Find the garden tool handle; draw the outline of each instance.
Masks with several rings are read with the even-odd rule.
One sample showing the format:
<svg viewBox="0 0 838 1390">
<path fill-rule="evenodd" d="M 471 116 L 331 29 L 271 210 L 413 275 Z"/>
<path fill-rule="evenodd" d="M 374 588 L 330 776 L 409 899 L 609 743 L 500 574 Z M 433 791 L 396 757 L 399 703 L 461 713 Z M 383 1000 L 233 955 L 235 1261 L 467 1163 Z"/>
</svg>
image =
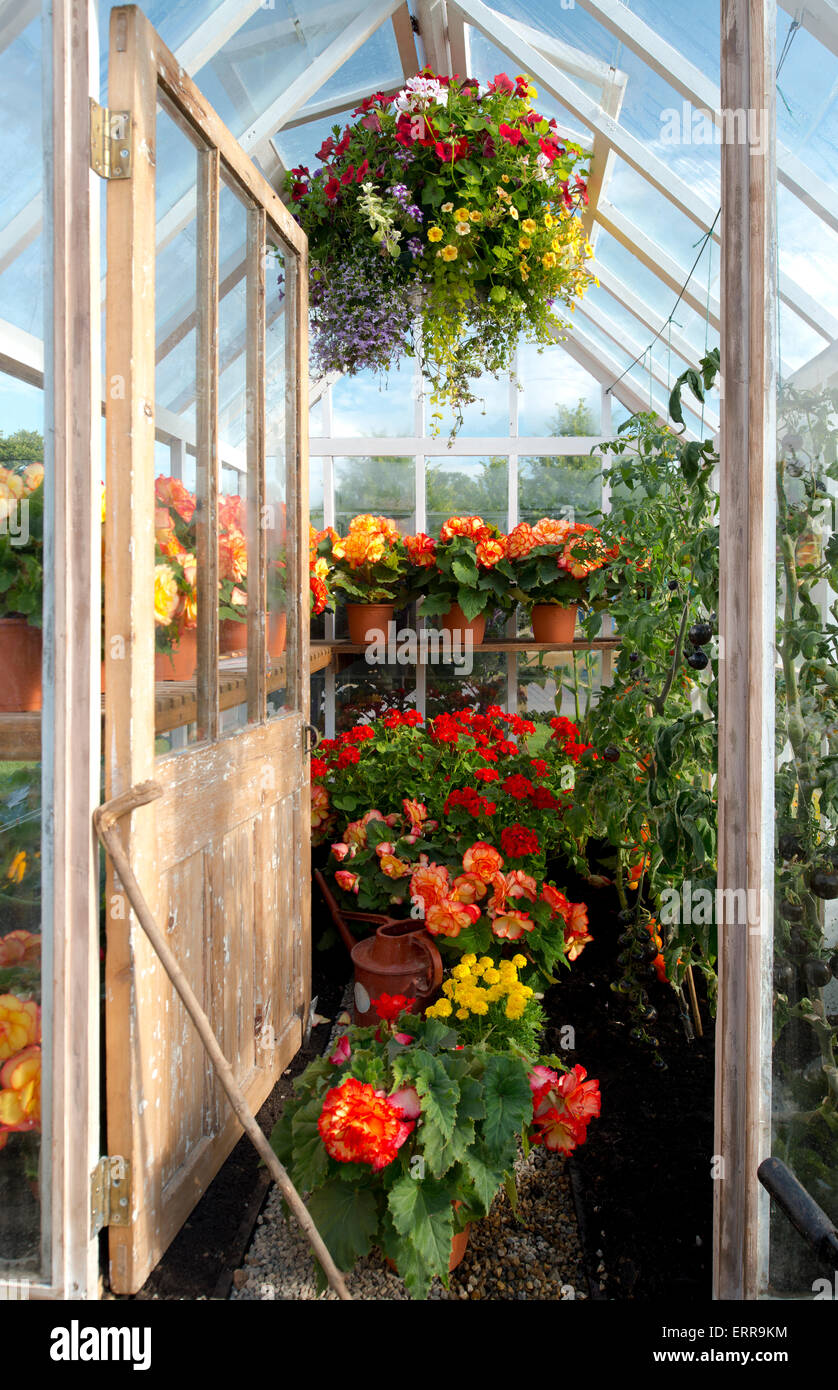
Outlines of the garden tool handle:
<svg viewBox="0 0 838 1390">
<path fill-rule="evenodd" d="M 415 980 L 415 985 L 421 994 L 429 994 L 437 989 L 442 982 L 444 969 L 440 955 L 433 943 L 421 934 L 417 934 L 415 938 L 417 942 L 426 953 L 429 958 L 429 974 L 427 984 L 421 985 L 419 979 Z"/>
<path fill-rule="evenodd" d="M 104 848 L 111 858 L 123 889 L 137 918 L 192 1020 L 237 1118 L 268 1169 L 297 1220 L 325 1274 L 329 1284 L 342 1300 L 352 1301 L 343 1278 L 288 1173 L 271 1147 L 256 1120 L 212 1029 L 210 1022 L 152 914 L 130 864 L 117 823 L 120 817 L 162 795 L 160 784 L 150 781 L 137 785 L 93 811 L 94 827 Z"/>
<path fill-rule="evenodd" d="M 760 1182 L 807 1243 L 827 1267 L 838 1268 L 838 1232 L 830 1218 L 784 1163 L 776 1157 L 769 1157 L 760 1164 L 757 1173 Z"/>
</svg>

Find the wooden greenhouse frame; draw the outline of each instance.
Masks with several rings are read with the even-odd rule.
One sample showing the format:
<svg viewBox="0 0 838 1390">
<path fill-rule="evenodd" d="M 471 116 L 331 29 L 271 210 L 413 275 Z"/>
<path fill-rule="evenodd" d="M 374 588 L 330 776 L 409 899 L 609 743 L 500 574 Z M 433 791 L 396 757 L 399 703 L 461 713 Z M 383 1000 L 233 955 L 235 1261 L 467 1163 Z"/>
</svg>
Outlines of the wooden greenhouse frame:
<svg viewBox="0 0 838 1390">
<path fill-rule="evenodd" d="M 224 0 L 172 54 L 133 5 L 114 9 L 109 104 L 131 114 L 131 173 L 108 188 L 108 298 L 117 293 L 122 311 L 109 320 L 105 387 L 101 381 L 100 180 L 91 167 L 90 102 L 100 102 L 96 0 L 27 0 L 14 23 L 43 13 L 49 102 L 44 187 L 0 234 L 0 272 L 43 233 L 49 265 L 45 340 L 0 322 L 0 370 L 44 389 L 48 477 L 43 716 L 0 716 L 0 755 L 42 759 L 44 831 L 44 1148 L 49 1156 L 42 1277 L 28 1285 L 29 1298 L 95 1298 L 101 1293 L 96 1219 L 91 1221 L 91 1177 L 107 1147 L 99 1129 L 100 1047 L 99 866 L 92 825 L 104 753 L 107 797 L 155 774 L 174 801 L 135 814 L 127 843 L 140 879 L 152 877 L 163 837 L 190 854 L 177 808 L 200 804 L 202 758 L 215 787 L 228 772 L 248 824 L 294 797 L 295 836 L 303 831 L 308 673 L 335 655 L 331 641 L 310 652 L 306 624 L 293 622 L 286 681 L 295 715 L 281 736 L 268 716 L 264 581 L 249 591 L 247 676 L 217 682 L 218 609 L 203 604 L 197 688 L 156 698 L 153 677 L 153 547 L 149 544 L 155 439 L 197 455 L 199 486 L 211 533 L 217 510 L 218 426 L 219 182 L 225 170 L 249 207 L 248 318 L 250 545 L 263 556 L 257 513 L 264 500 L 265 244 L 272 226 L 289 255 L 290 356 L 297 368 L 287 416 L 286 449 L 296 462 L 296 488 L 287 499 L 296 530 L 294 585 L 298 617 L 307 593 L 307 409 L 332 383 L 307 380 L 306 242 L 275 189 L 285 170 L 274 139 L 280 130 L 347 109 L 321 90 L 379 27 L 391 25 L 405 78 L 429 63 L 437 72 L 469 72 L 471 32 L 483 33 L 593 134 L 594 169 L 585 228 L 592 242 L 604 230 L 662 285 L 680 291 L 682 272 L 662 248 L 608 199 L 608 187 L 618 157 L 721 249 L 722 279 L 718 303 L 687 290 L 683 298 L 721 334 L 719 889 L 761 888 L 760 921 L 721 931 L 715 1154 L 715 1297 L 756 1299 L 767 1283 L 767 1204 L 755 1171 L 770 1149 L 771 912 L 773 861 L 774 503 L 777 297 L 833 350 L 838 320 L 776 266 L 775 190 L 778 182 L 826 226 L 838 231 L 838 196 L 775 139 L 775 0 L 721 0 L 722 49 L 719 87 L 618 0 L 576 0 L 579 5 L 693 104 L 710 110 L 757 110 L 771 133 L 762 150 L 722 142 L 722 218 L 715 230 L 713 208 L 619 122 L 627 75 L 474 0 L 414 0 L 415 27 L 405 0 L 375 0 L 350 17 L 330 43 L 234 138 L 205 101 L 193 77 L 229 44 L 241 43 L 259 0 Z M 157 90 L 198 139 L 201 286 L 194 314 L 202 348 L 194 441 L 173 412 L 155 408 L 154 297 L 144 292 L 161 241 L 173 239 L 191 218 L 183 198 L 155 224 L 153 135 Z M 162 1217 L 158 1192 L 136 1197 L 151 1170 L 134 1124 L 140 1093 L 129 1049 L 150 1025 L 139 1003 L 137 963 L 151 968 L 126 919 L 112 913 L 108 928 L 108 1127 L 135 1174 L 133 1215 L 144 1230 L 115 1273 L 115 1288 L 134 1288 L 168 1243 L 238 1137 L 238 1125 L 219 1119 Z M 308 1019 L 306 890 L 296 900 L 303 927 L 292 945 L 294 998 L 269 1061 L 259 1070 L 251 1053 L 241 1067 L 255 1109 L 298 1047 Z M 603 308 L 589 304 L 564 349 L 631 411 L 647 402 L 598 339 L 625 346 L 626 332 Z M 108 640 L 131 634 L 122 660 L 108 647 L 104 741 L 100 692 L 100 447 L 103 401 L 108 431 Z M 838 54 L 838 22 L 830 0 L 780 1 L 821 42 Z M 642 328 L 661 333 L 663 317 L 613 271 L 604 270 L 601 285 Z M 195 719 L 207 742 L 156 765 L 154 735 Z M 217 742 L 222 709 L 247 705 L 250 744 Z M 419 426 L 409 438 L 384 441 L 383 454 L 427 453 Z M 254 768 L 272 760 L 285 770 L 267 795 L 255 789 Z M 206 594 L 217 587 L 212 546 L 199 556 Z M 165 326 L 166 341 L 178 341 L 194 326 L 177 313 Z M 359 452 L 359 442 L 330 440 L 329 453 Z M 194 897 L 208 905 L 213 883 L 201 876 Z M 551 440 L 545 451 L 570 453 L 577 440 Z M 675 332 L 673 346 L 694 366 L 689 343 Z M 126 1252 L 131 1241 L 115 1229 L 111 1250 Z M 119 885 L 108 881 L 108 903 L 119 898 Z M 268 851 L 252 863 L 267 874 Z"/>
</svg>

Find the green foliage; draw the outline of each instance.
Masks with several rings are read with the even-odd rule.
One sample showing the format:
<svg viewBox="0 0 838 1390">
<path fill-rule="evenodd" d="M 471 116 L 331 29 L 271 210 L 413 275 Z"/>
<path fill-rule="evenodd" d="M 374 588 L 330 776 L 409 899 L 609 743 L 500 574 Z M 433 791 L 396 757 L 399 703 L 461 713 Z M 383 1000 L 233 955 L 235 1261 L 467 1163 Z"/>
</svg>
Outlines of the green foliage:
<svg viewBox="0 0 838 1390">
<path fill-rule="evenodd" d="M 339 1268 L 348 1269 L 376 1244 L 395 1264 L 413 1298 L 424 1298 L 435 1275 L 447 1283 L 452 1236 L 469 1219 L 485 1214 L 503 1185 L 510 1184 L 519 1141 L 526 1141 L 533 1114 L 529 1061 L 518 1052 L 494 1049 L 486 1044 L 459 1046 L 457 1034 L 441 1021 L 403 1013 L 393 1027 L 349 1028 L 350 1056 L 340 1067 L 318 1058 L 298 1079 L 271 1136 L 271 1144 L 301 1190 L 310 1193 L 307 1206 Z M 340 1162 L 328 1152 L 316 1126 L 328 1094 L 351 1078 L 372 1084 L 379 1095 L 391 1095 L 410 1087 L 419 1095 L 420 1115 L 393 1157 L 376 1171 L 366 1162 Z M 414 1039 L 408 1046 L 398 1042 L 395 1028 Z"/>
</svg>

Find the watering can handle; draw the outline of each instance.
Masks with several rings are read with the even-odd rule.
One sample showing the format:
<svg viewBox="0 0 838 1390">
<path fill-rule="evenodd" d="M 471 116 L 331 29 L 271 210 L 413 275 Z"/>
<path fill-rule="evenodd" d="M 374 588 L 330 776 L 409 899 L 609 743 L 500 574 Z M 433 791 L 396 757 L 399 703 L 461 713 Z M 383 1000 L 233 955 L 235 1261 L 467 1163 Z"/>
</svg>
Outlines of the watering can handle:
<svg viewBox="0 0 838 1390">
<path fill-rule="evenodd" d="M 416 941 L 426 953 L 429 958 L 430 966 L 429 974 L 427 983 L 423 984 L 417 979 L 414 984 L 421 994 L 429 994 L 435 991 L 441 984 L 444 972 L 441 957 L 433 942 L 422 934 L 417 934 Z"/>
</svg>

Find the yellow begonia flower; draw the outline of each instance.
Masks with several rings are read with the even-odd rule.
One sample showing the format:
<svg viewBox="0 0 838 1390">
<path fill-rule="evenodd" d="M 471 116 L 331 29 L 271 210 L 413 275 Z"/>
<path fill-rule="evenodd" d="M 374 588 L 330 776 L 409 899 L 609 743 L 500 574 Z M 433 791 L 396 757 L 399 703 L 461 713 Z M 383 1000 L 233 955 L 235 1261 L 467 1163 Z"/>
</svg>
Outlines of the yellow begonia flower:
<svg viewBox="0 0 838 1390">
<path fill-rule="evenodd" d="M 433 225 L 428 230 L 428 240 L 432 242 L 437 242 L 441 240 L 444 235 L 442 229 L 435 225 Z"/>
<path fill-rule="evenodd" d="M 7 880 L 17 883 L 21 883 L 26 870 L 27 858 L 25 850 L 19 850 L 14 857 L 6 875 Z"/>
<path fill-rule="evenodd" d="M 450 262 L 457 258 L 458 254 L 458 250 L 456 246 L 448 244 L 439 253 L 445 261 Z"/>
</svg>

